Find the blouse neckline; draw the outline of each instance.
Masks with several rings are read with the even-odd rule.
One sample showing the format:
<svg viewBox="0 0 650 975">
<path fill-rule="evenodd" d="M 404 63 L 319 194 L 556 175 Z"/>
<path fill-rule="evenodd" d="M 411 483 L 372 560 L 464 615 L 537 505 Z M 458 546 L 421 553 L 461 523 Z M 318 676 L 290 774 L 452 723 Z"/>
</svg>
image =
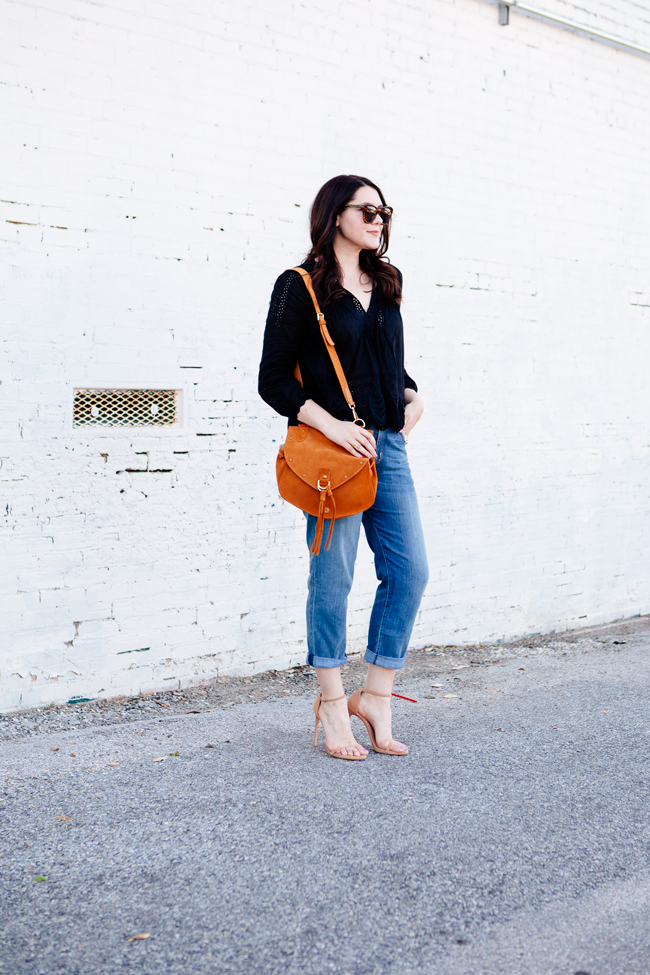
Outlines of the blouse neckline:
<svg viewBox="0 0 650 975">
<path fill-rule="evenodd" d="M 368 303 L 368 308 L 364 308 L 361 302 L 352 292 L 347 289 L 344 289 L 346 293 L 350 295 L 352 299 L 355 304 L 361 311 L 364 315 L 368 314 L 373 301 L 374 296 L 377 289 L 375 285 L 372 290 L 369 305 Z"/>
</svg>

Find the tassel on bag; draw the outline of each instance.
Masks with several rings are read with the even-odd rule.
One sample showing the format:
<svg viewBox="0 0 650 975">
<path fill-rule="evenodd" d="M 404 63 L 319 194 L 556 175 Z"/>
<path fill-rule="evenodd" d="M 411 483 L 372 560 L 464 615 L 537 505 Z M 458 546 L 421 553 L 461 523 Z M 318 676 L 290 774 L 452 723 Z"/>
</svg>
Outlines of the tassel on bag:
<svg viewBox="0 0 650 975">
<path fill-rule="evenodd" d="M 320 491 L 320 498 L 318 514 L 318 518 L 314 540 L 310 549 L 313 554 L 319 555 L 324 529 L 324 522 L 326 514 L 330 516 L 330 528 L 325 546 L 325 550 L 329 549 L 331 542 L 334 524 L 336 517 L 336 502 L 331 488 L 329 471 L 321 471 L 318 483 L 318 488 Z M 326 502 L 329 497 L 329 506 L 326 506 Z M 321 481 L 325 482 L 321 485 Z"/>
</svg>

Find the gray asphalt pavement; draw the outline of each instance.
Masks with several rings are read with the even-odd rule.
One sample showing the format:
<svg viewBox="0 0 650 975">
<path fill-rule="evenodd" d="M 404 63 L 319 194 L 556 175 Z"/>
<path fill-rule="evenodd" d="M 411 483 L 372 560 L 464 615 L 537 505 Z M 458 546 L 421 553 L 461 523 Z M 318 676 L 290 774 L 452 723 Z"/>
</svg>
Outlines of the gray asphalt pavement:
<svg viewBox="0 0 650 975">
<path fill-rule="evenodd" d="M 650 890 L 649 765 L 650 629 L 645 625 L 613 644 L 611 637 L 587 651 L 551 657 L 540 655 L 467 666 L 434 660 L 411 679 L 406 670 L 399 690 L 419 703 L 395 700 L 395 732 L 411 746 L 408 759 L 371 754 L 363 764 L 338 761 L 311 747 L 311 700 L 304 692 L 190 715 L 162 714 L 127 724 L 35 735 L 0 745 L 3 788 L 0 932 L 0 975 L 181 975 L 280 975 L 421 975 L 648 975 L 650 971 Z"/>
</svg>

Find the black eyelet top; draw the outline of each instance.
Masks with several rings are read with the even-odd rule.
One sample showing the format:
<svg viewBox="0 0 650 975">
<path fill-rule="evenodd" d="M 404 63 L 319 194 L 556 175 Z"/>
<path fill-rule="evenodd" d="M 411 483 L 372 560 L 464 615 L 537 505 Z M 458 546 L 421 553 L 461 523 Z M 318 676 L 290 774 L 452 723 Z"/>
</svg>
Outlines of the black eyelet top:
<svg viewBox="0 0 650 975">
<path fill-rule="evenodd" d="M 352 418 L 321 335 L 312 300 L 299 274 L 286 270 L 276 281 L 267 318 L 259 377 L 259 394 L 277 413 L 289 417 L 289 424 L 297 424 L 297 414 L 307 399 L 312 399 L 336 418 L 348 421 Z M 350 293 L 322 308 L 353 397 L 358 415 L 370 429 L 402 429 L 404 422 L 404 389 L 409 388 L 417 391 L 417 386 L 404 369 L 403 325 L 399 307 L 393 300 L 383 300 L 377 288 L 372 294 L 368 310 Z M 294 377 L 296 360 L 300 367 L 304 389 Z M 301 267 L 311 270 L 309 262 Z"/>
</svg>

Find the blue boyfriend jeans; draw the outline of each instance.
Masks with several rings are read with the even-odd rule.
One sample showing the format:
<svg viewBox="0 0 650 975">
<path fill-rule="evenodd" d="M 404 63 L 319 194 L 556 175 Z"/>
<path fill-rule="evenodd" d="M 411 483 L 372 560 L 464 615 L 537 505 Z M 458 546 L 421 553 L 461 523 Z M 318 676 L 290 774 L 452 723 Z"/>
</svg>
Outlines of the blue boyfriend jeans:
<svg viewBox="0 0 650 975">
<path fill-rule="evenodd" d="M 366 512 L 335 520 L 330 548 L 310 557 L 307 609 L 308 664 L 317 667 L 339 667 L 346 662 L 346 621 L 348 596 L 352 583 L 361 525 L 374 556 L 376 574 L 379 581 L 371 615 L 365 661 L 393 670 L 402 668 L 415 619 L 428 578 L 428 566 L 417 500 L 402 433 L 382 429 L 376 436 L 378 485 L 375 503 Z M 307 514 L 307 545 L 311 546 L 315 534 L 317 518 Z M 327 520 L 322 538 L 328 537 L 329 525 Z"/>
</svg>

